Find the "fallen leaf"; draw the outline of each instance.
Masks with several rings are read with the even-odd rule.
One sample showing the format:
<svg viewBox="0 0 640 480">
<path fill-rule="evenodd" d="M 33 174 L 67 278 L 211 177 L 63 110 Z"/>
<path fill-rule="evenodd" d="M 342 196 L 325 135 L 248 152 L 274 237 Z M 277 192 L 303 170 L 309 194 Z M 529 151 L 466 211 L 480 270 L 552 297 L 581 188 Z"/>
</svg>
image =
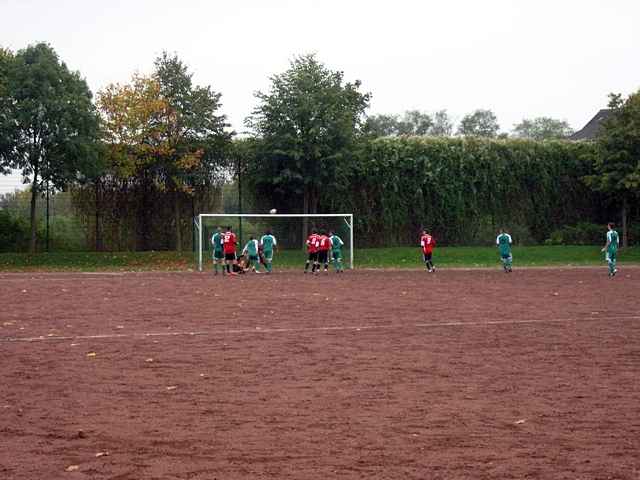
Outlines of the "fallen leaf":
<svg viewBox="0 0 640 480">
<path fill-rule="evenodd" d="M 146 357 L 145 362 L 150 363 L 151 363 L 155 360 L 152 358 L 147 358 Z"/>
<path fill-rule="evenodd" d="M 518 420 L 515 422 L 513 422 L 517 425 L 524 424 L 526 420 L 525 419 L 522 419 Z"/>
<path fill-rule="evenodd" d="M 97 356 L 96 352 L 89 352 L 88 354 L 87 352 L 87 357 L 95 357 Z"/>
<path fill-rule="evenodd" d="M 167 386 L 166 389 L 169 390 L 174 390 L 178 388 L 177 386 Z"/>
<path fill-rule="evenodd" d="M 80 467 L 77 465 L 68 465 L 70 466 L 66 467 L 65 471 L 69 472 L 78 471 Z"/>
<path fill-rule="evenodd" d="M 105 456 L 108 456 L 109 454 L 110 453 L 105 451 L 103 452 L 99 452 L 95 454 L 96 459 L 97 458 Z"/>
</svg>

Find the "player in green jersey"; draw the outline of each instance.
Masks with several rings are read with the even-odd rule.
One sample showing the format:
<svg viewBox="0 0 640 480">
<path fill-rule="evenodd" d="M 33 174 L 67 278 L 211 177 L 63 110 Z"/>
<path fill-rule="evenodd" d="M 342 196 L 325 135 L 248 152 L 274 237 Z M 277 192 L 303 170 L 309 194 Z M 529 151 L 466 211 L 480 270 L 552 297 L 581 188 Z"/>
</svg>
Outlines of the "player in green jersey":
<svg viewBox="0 0 640 480">
<path fill-rule="evenodd" d="M 608 275 L 611 277 L 615 276 L 617 272 L 616 264 L 617 262 L 617 252 L 619 244 L 619 237 L 617 231 L 613 228 L 616 226 L 612 223 L 607 223 L 608 230 L 606 236 L 606 243 L 601 251 L 605 252 L 605 259 L 608 264 L 609 271 Z"/>
<path fill-rule="evenodd" d="M 277 250 L 277 242 L 275 237 L 270 229 L 267 229 L 265 233 L 260 240 L 260 246 L 262 250 L 264 261 L 265 268 L 267 273 L 272 273 L 272 264 L 274 251 Z"/>
<path fill-rule="evenodd" d="M 213 250 L 213 258 L 214 274 L 217 275 L 218 273 L 218 264 L 224 265 L 223 239 L 221 226 L 217 226 L 215 231 L 211 238 L 211 242 Z M 223 268 L 223 274 L 224 272 L 224 266 Z"/>
<path fill-rule="evenodd" d="M 242 254 L 246 256 L 247 260 L 245 269 L 250 269 L 256 273 L 260 273 L 259 268 L 260 263 L 259 260 L 259 244 L 258 242 L 252 235 L 249 240 L 243 249 Z"/>
<path fill-rule="evenodd" d="M 329 238 L 331 246 L 332 255 L 332 259 L 337 274 L 338 273 L 342 273 L 344 270 L 342 264 L 342 252 L 341 250 L 344 244 L 344 243 L 340 237 L 331 230 L 329 233 Z"/>
<path fill-rule="evenodd" d="M 508 273 L 512 272 L 512 255 L 511 251 L 512 239 L 510 235 L 503 230 L 505 229 L 500 229 L 500 232 L 496 240 L 496 244 L 499 250 L 501 260 L 503 264 L 504 271 Z"/>
</svg>

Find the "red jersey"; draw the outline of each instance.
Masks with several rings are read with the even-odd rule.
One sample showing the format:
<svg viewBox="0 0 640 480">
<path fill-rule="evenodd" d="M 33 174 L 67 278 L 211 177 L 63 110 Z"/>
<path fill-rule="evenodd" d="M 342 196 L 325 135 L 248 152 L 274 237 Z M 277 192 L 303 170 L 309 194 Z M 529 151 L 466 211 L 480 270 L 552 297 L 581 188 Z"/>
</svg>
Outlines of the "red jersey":
<svg viewBox="0 0 640 480">
<path fill-rule="evenodd" d="M 237 241 L 236 236 L 232 231 L 228 231 L 223 234 L 223 249 L 225 254 L 230 254 L 236 252 L 236 247 Z"/>
<path fill-rule="evenodd" d="M 312 233 L 308 238 L 306 242 L 308 251 L 308 253 L 316 253 L 318 250 L 319 244 L 319 240 L 320 238 L 318 234 Z"/>
<path fill-rule="evenodd" d="M 318 244 L 319 242 L 318 250 L 321 251 L 327 251 L 330 249 L 331 243 L 329 237 L 325 235 L 320 235 L 318 238 Z"/>
<path fill-rule="evenodd" d="M 434 248 L 436 244 L 435 240 L 432 236 L 428 234 L 425 234 L 421 236 L 420 243 L 423 253 L 432 253 L 433 249 Z"/>
</svg>

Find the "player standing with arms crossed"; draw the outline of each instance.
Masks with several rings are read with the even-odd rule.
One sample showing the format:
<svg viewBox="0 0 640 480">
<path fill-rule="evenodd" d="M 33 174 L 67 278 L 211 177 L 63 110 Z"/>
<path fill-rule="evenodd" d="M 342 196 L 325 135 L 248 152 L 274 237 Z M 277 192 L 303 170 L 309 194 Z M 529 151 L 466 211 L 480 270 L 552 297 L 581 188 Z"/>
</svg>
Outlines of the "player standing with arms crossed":
<svg viewBox="0 0 640 480">
<path fill-rule="evenodd" d="M 307 248 L 308 252 L 308 258 L 305 264 L 304 272 L 306 275 L 310 263 L 313 263 L 312 269 L 312 273 L 315 273 L 318 262 L 318 248 L 319 238 L 315 227 L 311 232 L 306 241 Z"/>
<path fill-rule="evenodd" d="M 611 277 L 615 276 L 617 272 L 616 263 L 617 265 L 617 252 L 619 244 L 619 237 L 617 231 L 614 230 L 614 223 L 608 223 L 607 227 L 608 229 L 606 236 L 606 242 L 605 246 L 601 249 L 602 253 L 606 251 L 605 258 L 608 264 L 609 270 L 608 276 Z"/>
<path fill-rule="evenodd" d="M 433 250 L 436 244 L 435 239 L 428 233 L 426 229 L 423 229 L 420 241 L 420 245 L 422 250 L 423 256 L 423 260 L 425 263 L 428 272 L 431 273 L 435 272 L 435 268 L 433 264 L 432 259 Z"/>
<path fill-rule="evenodd" d="M 235 233 L 233 233 L 231 226 L 227 226 L 224 234 L 223 235 L 223 248 L 225 259 L 227 274 L 232 275 L 236 275 L 236 273 L 232 271 L 231 266 L 237 264 L 236 255 L 236 251 L 237 239 Z"/>
<path fill-rule="evenodd" d="M 217 225 L 216 231 L 212 236 L 211 241 L 213 248 L 213 257 L 214 275 L 218 275 L 218 264 L 222 265 L 223 272 L 224 274 L 224 263 L 223 240 L 223 236 L 221 227 Z"/>
<path fill-rule="evenodd" d="M 331 247 L 331 242 L 325 231 L 321 229 L 318 241 L 318 272 L 322 264 L 324 267 L 324 271 L 327 275 L 328 273 L 329 251 Z"/>
<path fill-rule="evenodd" d="M 511 250 L 512 240 L 511 236 L 507 233 L 501 228 L 498 235 L 496 239 L 496 244 L 498 247 L 501 259 L 505 273 L 512 273 L 512 255 Z"/>
<path fill-rule="evenodd" d="M 264 262 L 266 273 L 270 274 L 272 271 L 272 264 L 274 251 L 277 249 L 277 242 L 275 237 L 272 233 L 271 229 L 267 229 L 265 233 L 260 240 L 260 246 L 261 246 L 264 258 Z"/>
<path fill-rule="evenodd" d="M 338 273 L 343 273 L 342 258 L 342 254 L 341 249 L 344 243 L 340 237 L 331 230 L 329 233 L 330 244 L 331 243 L 332 259 L 337 274 Z"/>
</svg>

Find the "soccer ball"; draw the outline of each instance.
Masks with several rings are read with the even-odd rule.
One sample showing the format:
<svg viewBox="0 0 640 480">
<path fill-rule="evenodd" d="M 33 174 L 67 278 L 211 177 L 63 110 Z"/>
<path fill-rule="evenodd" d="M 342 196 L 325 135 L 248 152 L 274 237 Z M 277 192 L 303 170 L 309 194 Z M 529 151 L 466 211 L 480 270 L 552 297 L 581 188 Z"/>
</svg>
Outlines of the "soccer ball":
<svg viewBox="0 0 640 480">
<path fill-rule="evenodd" d="M 270 210 L 270 214 L 276 214 L 277 212 L 278 211 L 274 208 Z"/>
</svg>

